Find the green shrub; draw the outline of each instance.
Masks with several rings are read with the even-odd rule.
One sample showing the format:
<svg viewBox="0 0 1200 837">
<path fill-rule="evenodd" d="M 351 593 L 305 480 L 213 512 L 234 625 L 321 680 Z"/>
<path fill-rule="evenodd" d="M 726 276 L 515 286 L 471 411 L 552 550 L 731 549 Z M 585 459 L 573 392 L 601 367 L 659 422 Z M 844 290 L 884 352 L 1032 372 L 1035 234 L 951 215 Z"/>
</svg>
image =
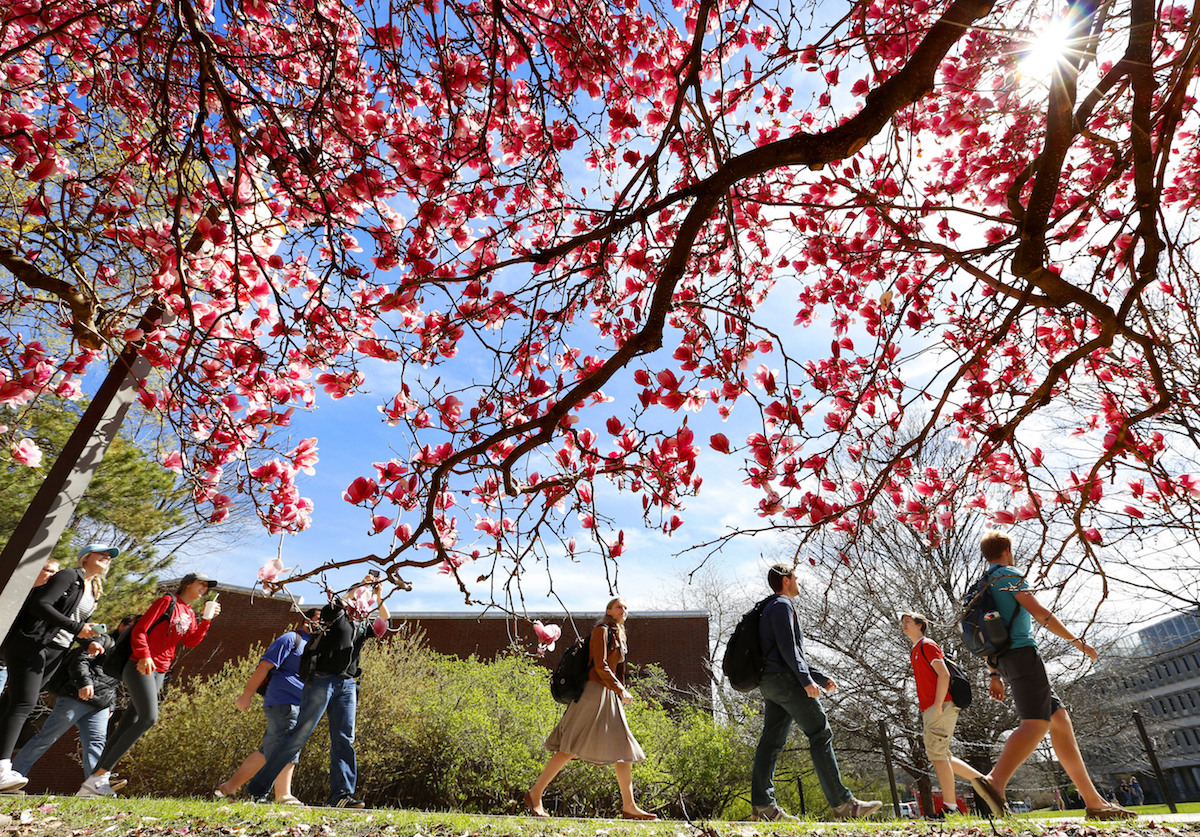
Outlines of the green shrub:
<svg viewBox="0 0 1200 837">
<path fill-rule="evenodd" d="M 517 652 L 489 662 L 444 657 L 422 647 L 420 637 L 399 635 L 384 643 L 369 643 L 364 650 L 357 710 L 358 795 L 372 805 L 485 813 L 515 813 L 549 757 L 543 741 L 562 713 L 549 694 L 547 670 Z M 652 667 L 632 674 L 630 688 L 637 698 L 626 710 L 631 728 L 648 757 L 633 768 L 638 803 L 668 816 L 715 817 L 745 801 L 754 746 L 740 728 L 717 722 L 705 708 L 676 704 L 662 671 Z M 158 725 L 147 733 L 117 769 L 131 778 L 131 792 L 158 795 L 209 795 L 260 743 L 265 722 L 257 706 L 242 714 L 232 704 L 260 656 L 254 653 L 209 678 L 164 691 Z M 573 762 L 560 773 L 543 798 L 547 808 L 561 815 L 604 816 L 620 813 L 620 796 L 613 769 Z M 295 795 L 309 801 L 323 801 L 328 793 L 328 730 L 324 720 L 303 750 L 293 781 Z"/>
</svg>

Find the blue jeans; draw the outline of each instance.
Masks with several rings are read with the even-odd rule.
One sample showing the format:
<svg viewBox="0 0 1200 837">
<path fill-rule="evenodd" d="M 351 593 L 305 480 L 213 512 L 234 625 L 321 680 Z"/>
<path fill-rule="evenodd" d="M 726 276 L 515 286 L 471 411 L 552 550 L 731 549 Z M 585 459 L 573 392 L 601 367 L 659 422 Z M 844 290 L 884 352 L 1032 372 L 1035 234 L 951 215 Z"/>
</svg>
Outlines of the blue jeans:
<svg viewBox="0 0 1200 837">
<path fill-rule="evenodd" d="M 789 672 L 763 674 L 759 687 L 765 703 L 763 731 L 756 750 L 752 773 L 751 802 L 753 806 L 763 807 L 775 804 L 774 773 L 779 756 L 785 746 L 793 720 L 809 739 L 811 759 L 822 790 L 830 807 L 837 807 L 850 799 L 852 794 L 842 781 L 832 743 L 832 734 L 819 699 L 809 697 L 794 675 Z"/>
<path fill-rule="evenodd" d="M 330 741 L 329 804 L 333 804 L 340 798 L 353 795 L 356 788 L 357 772 L 354 738 L 357 692 L 357 683 L 353 678 L 333 675 L 316 675 L 304 686 L 296 725 L 290 734 L 266 755 L 266 763 L 245 787 L 251 797 L 263 797 L 270 791 L 275 779 L 284 766 L 295 761 L 304 745 L 311 736 L 321 718 L 328 712 Z"/>
<path fill-rule="evenodd" d="M 294 704 L 277 704 L 269 706 L 265 706 L 263 710 L 266 721 L 266 727 L 262 741 L 258 751 L 263 754 L 264 758 L 278 746 L 296 726 L 298 720 L 300 707 Z M 299 750 L 293 762 L 298 761 Z"/>
<path fill-rule="evenodd" d="M 85 778 L 94 772 L 96 764 L 105 745 L 110 709 L 106 707 L 98 709 L 71 697 L 59 695 L 52 711 L 37 734 L 27 742 L 13 760 L 12 768 L 23 775 L 27 775 L 29 770 L 48 749 L 73 725 L 79 730 L 83 769 Z"/>
</svg>

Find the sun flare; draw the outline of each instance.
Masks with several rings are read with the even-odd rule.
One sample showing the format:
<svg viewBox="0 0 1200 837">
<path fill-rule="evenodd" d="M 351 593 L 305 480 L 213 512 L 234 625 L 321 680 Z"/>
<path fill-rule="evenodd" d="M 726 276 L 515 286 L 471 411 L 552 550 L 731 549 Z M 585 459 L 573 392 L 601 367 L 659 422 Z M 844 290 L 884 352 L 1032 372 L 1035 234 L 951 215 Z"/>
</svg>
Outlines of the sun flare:
<svg viewBox="0 0 1200 837">
<path fill-rule="evenodd" d="M 1063 63 L 1071 46 L 1072 21 L 1064 18 L 1048 22 L 1039 30 L 1032 33 L 1022 52 L 1019 67 L 1021 74 L 1031 79 L 1041 81 L 1049 79 L 1055 69 Z"/>
</svg>

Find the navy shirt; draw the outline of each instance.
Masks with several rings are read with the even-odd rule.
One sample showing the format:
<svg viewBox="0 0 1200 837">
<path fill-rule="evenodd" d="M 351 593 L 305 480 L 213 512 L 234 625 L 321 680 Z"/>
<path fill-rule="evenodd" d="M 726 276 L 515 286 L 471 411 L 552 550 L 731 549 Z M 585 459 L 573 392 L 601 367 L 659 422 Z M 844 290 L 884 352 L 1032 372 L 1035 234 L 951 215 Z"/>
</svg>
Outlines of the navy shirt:
<svg viewBox="0 0 1200 837">
<path fill-rule="evenodd" d="M 808 664 L 803 653 L 803 634 L 791 600 L 783 594 L 779 594 L 764 607 L 759 623 L 760 647 L 764 657 L 764 673 L 792 672 L 803 687 L 812 684 L 823 687 L 828 683 L 828 676 Z"/>
</svg>

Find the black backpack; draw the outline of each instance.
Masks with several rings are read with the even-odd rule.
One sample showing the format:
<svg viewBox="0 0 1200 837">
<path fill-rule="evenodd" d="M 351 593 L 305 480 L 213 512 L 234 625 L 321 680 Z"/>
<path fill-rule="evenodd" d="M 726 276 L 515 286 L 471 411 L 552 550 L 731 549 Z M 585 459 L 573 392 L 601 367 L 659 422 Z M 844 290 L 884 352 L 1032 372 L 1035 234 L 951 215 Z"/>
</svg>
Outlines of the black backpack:
<svg viewBox="0 0 1200 837">
<path fill-rule="evenodd" d="M 742 616 L 729 639 L 725 651 L 722 663 L 723 673 L 736 691 L 749 692 L 758 686 L 764 665 L 760 642 L 759 625 L 762 613 L 767 603 L 773 599 L 773 595 L 760 601 L 749 611 Z"/>
<path fill-rule="evenodd" d="M 970 706 L 973 698 L 972 687 L 963 670 L 956 664 L 947 658 L 942 657 L 950 675 L 950 683 L 948 689 L 948 695 L 957 708 L 964 709 Z M 923 648 L 923 643 L 921 653 L 929 664 L 929 659 Z"/>
<path fill-rule="evenodd" d="M 981 577 L 968 588 L 964 596 L 961 622 L 964 644 L 973 655 L 993 658 L 1007 650 L 1011 643 L 1011 620 L 1005 622 L 1000 615 L 991 587 L 996 580 L 992 573 L 999 565 L 992 565 Z"/>
<path fill-rule="evenodd" d="M 579 699 L 582 695 L 587 682 L 590 657 L 590 635 L 578 640 L 564 651 L 552 674 L 550 686 L 552 696 L 556 702 L 567 705 Z"/>
</svg>

